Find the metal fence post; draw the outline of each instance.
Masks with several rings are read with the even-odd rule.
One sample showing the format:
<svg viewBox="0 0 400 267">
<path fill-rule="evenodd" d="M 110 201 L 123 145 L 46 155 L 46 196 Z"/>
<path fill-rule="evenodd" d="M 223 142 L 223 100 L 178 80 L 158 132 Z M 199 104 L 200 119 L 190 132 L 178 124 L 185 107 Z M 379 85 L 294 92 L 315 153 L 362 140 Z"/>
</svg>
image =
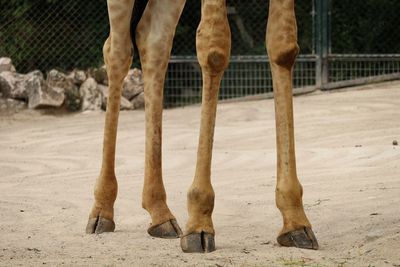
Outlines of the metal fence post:
<svg viewBox="0 0 400 267">
<path fill-rule="evenodd" d="M 328 56 L 331 52 L 330 43 L 330 5 L 331 7 L 330 0 L 314 0 L 315 5 L 316 9 L 316 20 L 314 32 L 315 32 L 317 61 L 316 64 L 316 86 L 322 90 L 329 81 L 329 67 Z"/>
</svg>

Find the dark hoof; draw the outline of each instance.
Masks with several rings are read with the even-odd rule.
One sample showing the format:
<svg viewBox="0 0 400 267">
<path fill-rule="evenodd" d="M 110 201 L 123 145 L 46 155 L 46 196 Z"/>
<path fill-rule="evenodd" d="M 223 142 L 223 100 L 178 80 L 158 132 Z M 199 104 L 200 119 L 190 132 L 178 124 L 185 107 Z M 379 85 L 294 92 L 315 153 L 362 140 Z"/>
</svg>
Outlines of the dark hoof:
<svg viewBox="0 0 400 267">
<path fill-rule="evenodd" d="M 89 234 L 94 234 L 92 233 L 100 234 L 104 232 L 113 232 L 115 228 L 115 223 L 111 220 L 106 219 L 101 217 L 98 217 L 94 218 L 90 218 L 87 225 L 86 229 L 86 233 Z"/>
<path fill-rule="evenodd" d="M 214 235 L 208 233 L 202 232 L 200 233 L 193 233 L 182 237 L 181 240 L 181 247 L 183 252 L 188 253 L 206 253 L 210 252 L 215 251 L 215 244 Z"/>
<path fill-rule="evenodd" d="M 182 232 L 176 220 L 172 219 L 168 221 L 159 225 L 155 225 L 150 227 L 148 230 L 149 235 L 156 237 L 169 239 L 178 238 L 182 235 Z"/>
<path fill-rule="evenodd" d="M 280 245 L 288 247 L 294 247 L 308 249 L 312 249 L 317 250 L 319 246 L 316 238 L 311 228 L 305 227 L 301 229 L 286 233 L 278 237 L 277 240 Z"/>
</svg>

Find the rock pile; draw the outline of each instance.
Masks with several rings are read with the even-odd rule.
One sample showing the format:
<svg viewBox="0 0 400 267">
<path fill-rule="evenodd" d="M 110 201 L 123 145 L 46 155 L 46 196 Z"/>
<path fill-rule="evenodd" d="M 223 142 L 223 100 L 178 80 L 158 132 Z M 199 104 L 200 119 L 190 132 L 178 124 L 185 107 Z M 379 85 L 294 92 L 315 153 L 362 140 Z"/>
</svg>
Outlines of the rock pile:
<svg viewBox="0 0 400 267">
<path fill-rule="evenodd" d="M 104 66 L 98 69 L 92 69 L 87 71 L 75 70 L 67 74 L 54 69 L 48 72 L 46 77 L 38 70 L 23 74 L 17 73 L 10 58 L 0 58 L 0 111 L 12 107 L 18 107 L 18 110 L 25 106 L 31 109 L 48 108 L 64 108 L 69 111 L 78 111 L 106 109 L 108 92 L 108 82 L 106 70 Z M 144 108 L 144 99 L 142 74 L 139 69 L 131 69 L 124 80 L 122 91 L 121 106 L 121 110 L 129 110 Z"/>
</svg>

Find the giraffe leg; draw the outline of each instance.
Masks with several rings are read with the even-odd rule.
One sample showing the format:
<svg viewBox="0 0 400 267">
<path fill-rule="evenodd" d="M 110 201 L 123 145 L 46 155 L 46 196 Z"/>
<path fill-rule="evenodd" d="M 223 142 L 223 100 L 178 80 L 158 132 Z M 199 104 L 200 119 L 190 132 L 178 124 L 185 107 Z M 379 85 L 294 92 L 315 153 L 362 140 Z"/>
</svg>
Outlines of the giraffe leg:
<svg viewBox="0 0 400 267">
<path fill-rule="evenodd" d="M 299 50 L 297 43 L 297 31 L 296 20 L 294 10 L 294 0 L 270 0 L 269 17 L 266 40 L 273 80 L 275 103 L 276 128 L 277 146 L 277 172 L 276 203 L 283 217 L 283 229 L 281 230 L 277 240 L 282 246 L 293 246 L 301 248 L 314 249 L 318 249 L 318 244 L 314 234 L 311 229 L 311 225 L 305 214 L 302 201 L 302 187 L 297 177 L 295 157 L 292 93 L 292 70 L 294 62 Z"/>
<path fill-rule="evenodd" d="M 114 231 L 115 226 L 113 218 L 114 214 L 113 208 L 117 193 L 117 182 L 114 170 L 115 164 L 115 152 L 117 129 L 122 84 L 131 64 L 132 57 L 131 50 L 130 25 L 131 16 L 134 0 L 108 0 L 108 8 L 110 23 L 110 35 L 106 41 L 103 48 L 104 59 L 106 64 L 109 81 L 109 95 L 105 122 L 102 166 L 101 171 L 95 186 L 95 200 L 86 229 L 86 233 L 95 233 L 110 232 Z"/>
<path fill-rule="evenodd" d="M 181 239 L 181 247 L 184 252 L 210 252 L 215 250 L 214 234 L 215 234 L 211 216 L 214 204 L 214 192 L 211 183 L 211 164 L 213 140 L 216 111 L 220 83 L 229 60 L 231 43 L 225 0 L 204 0 L 202 3 L 202 15 L 200 24 L 197 31 L 197 39 L 196 43 L 198 59 L 202 70 L 203 85 L 202 98 L 202 106 L 200 132 L 195 176 L 192 184 L 188 191 L 187 198 L 189 217 L 186 227 L 185 235 Z"/>
<path fill-rule="evenodd" d="M 182 233 L 173 215 L 167 205 L 166 198 L 166 194 L 162 178 L 162 155 L 161 157 L 162 132 L 163 90 L 164 82 L 176 26 L 185 3 L 184 0 L 177 1 L 149 1 L 145 11 L 136 31 L 136 38 L 142 64 L 143 77 L 144 81 L 145 105 L 146 128 L 145 157 L 145 171 L 144 184 L 142 198 L 142 205 L 150 214 L 152 221 L 148 233 L 152 236 L 166 238 L 178 238 Z"/>
</svg>

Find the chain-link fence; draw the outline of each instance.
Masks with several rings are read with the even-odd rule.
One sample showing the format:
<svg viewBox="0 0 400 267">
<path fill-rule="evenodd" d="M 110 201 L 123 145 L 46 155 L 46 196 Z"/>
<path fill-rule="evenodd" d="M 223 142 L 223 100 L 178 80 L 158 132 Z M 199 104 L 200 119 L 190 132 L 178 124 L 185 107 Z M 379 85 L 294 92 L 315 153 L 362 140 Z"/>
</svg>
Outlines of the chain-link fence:
<svg viewBox="0 0 400 267">
<path fill-rule="evenodd" d="M 87 0 L 83 1 L 75 0 L 64 1 L 52 0 L 0 0 L 0 56 L 6 56 L 11 57 L 18 71 L 23 73 L 38 69 L 45 72 L 53 68 L 58 68 L 64 70 L 71 70 L 75 68 L 85 69 L 91 67 L 95 67 L 103 64 L 102 51 L 103 44 L 108 35 L 109 30 L 106 0 Z"/>
<path fill-rule="evenodd" d="M 368 81 L 373 77 L 383 80 L 398 78 L 400 71 L 400 34 L 397 30 L 399 21 L 400 1 L 396 0 L 296 0 L 296 6 L 301 54 L 298 58 L 294 71 L 294 84 L 296 88 L 308 86 L 327 88 L 355 84 Z M 36 69 L 47 71 L 53 68 L 68 70 L 75 68 L 85 69 L 102 65 L 102 45 L 108 34 L 108 18 L 105 0 L 71 0 L 67 1 L 55 0 L 0 0 L 0 56 L 7 56 L 11 57 L 19 72 L 27 72 Z M 220 98 L 225 99 L 272 92 L 271 76 L 265 49 L 265 34 L 269 1 L 249 0 L 227 0 L 228 16 L 232 33 L 232 58 L 221 87 Z M 201 76 L 195 53 L 195 32 L 200 19 L 200 0 L 187 0 L 176 34 L 165 87 L 165 106 L 176 106 L 199 102 L 201 97 Z"/>
</svg>

